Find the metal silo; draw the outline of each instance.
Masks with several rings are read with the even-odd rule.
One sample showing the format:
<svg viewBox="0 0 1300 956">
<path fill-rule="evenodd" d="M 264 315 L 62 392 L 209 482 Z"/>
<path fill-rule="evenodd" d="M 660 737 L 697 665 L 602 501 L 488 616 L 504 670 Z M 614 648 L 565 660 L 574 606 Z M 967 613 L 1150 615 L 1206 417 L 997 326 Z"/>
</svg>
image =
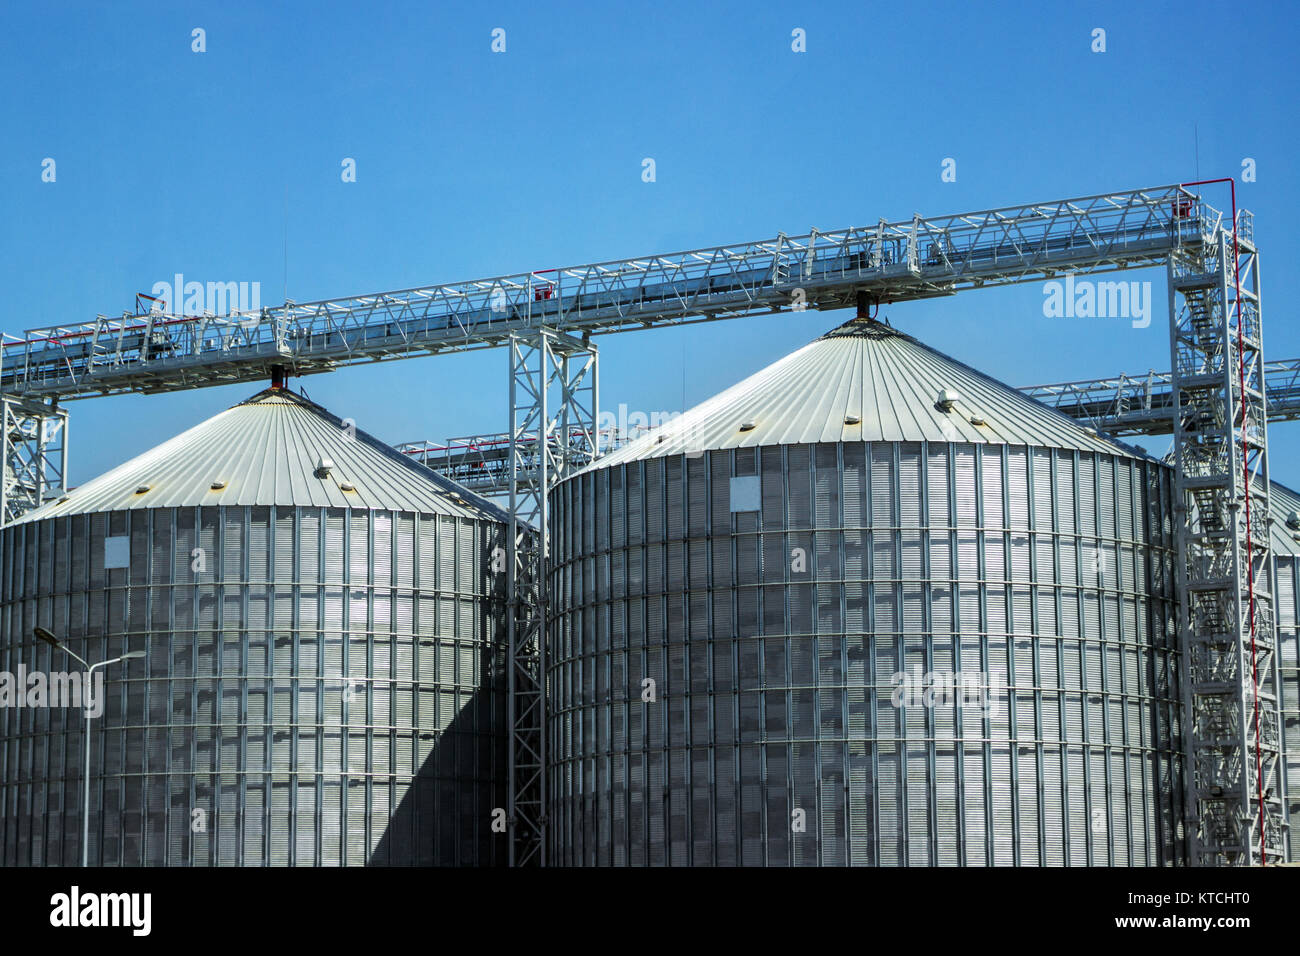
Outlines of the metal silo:
<svg viewBox="0 0 1300 956">
<path fill-rule="evenodd" d="M 551 860 L 563 864 L 668 865 L 1168 864 L 1183 861 L 1181 755 L 1172 583 L 1171 477 L 1168 467 L 1091 431 L 881 323 L 850 322 L 562 482 L 553 492 L 548 650 L 549 736 L 548 814 Z"/>
<path fill-rule="evenodd" d="M 506 540 L 505 513 L 300 397 L 272 387 L 5 527 L 0 542 L 0 670 L 75 671 L 63 652 L 33 639 L 33 626 L 46 627 L 92 664 L 137 649 L 146 655 L 108 668 L 104 711 L 91 725 L 90 863 L 109 865 L 241 865 L 486 864 L 505 861 L 504 837 L 491 833 L 492 809 L 505 806 L 503 586 L 491 559 Z M 79 708 L 0 709 L 0 864 L 71 864 L 81 860 L 83 718 Z"/>
<path fill-rule="evenodd" d="M 1300 762 L 1300 609 L 1296 606 L 1300 589 L 1300 494 L 1273 481 L 1270 487 L 1270 502 L 1272 510 L 1271 545 L 1275 574 L 1274 591 L 1277 608 L 1277 669 L 1279 716 L 1281 721 L 1283 782 L 1285 789 L 1285 818 L 1289 825 L 1287 836 L 1289 862 L 1300 862 Z"/>
</svg>

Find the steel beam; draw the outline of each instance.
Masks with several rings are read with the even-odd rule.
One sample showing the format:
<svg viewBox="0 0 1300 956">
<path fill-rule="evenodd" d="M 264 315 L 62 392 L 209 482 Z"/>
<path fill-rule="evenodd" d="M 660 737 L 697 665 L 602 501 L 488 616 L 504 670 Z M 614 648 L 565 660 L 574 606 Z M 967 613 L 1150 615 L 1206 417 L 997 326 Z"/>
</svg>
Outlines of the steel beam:
<svg viewBox="0 0 1300 956">
<path fill-rule="evenodd" d="M 33 330 L 0 346 L 0 390 L 31 396 L 58 394 L 64 399 L 128 392 L 157 392 L 265 379 L 276 364 L 299 376 L 349 365 L 506 345 L 511 335 L 545 327 L 575 335 L 622 331 L 806 308 L 835 309 L 853 306 L 863 293 L 883 303 L 946 296 L 962 290 L 1038 280 L 1063 273 L 1163 265 L 1171 250 L 1215 230 L 1223 215 L 1180 185 L 1158 187 L 927 218 L 916 216 L 898 221 L 671 253 L 309 303 L 295 303 L 225 316 L 190 316 L 152 312 Z"/>
<path fill-rule="evenodd" d="M 511 428 L 509 437 L 511 541 L 512 553 L 509 562 L 509 704 L 510 750 L 508 772 L 510 847 L 509 861 L 511 866 L 546 865 L 546 682 L 547 570 L 550 528 L 547 493 L 559 479 L 596 458 L 599 386 L 597 349 L 588 341 L 580 341 L 553 330 L 539 329 L 509 337 L 509 377 Z"/>
</svg>

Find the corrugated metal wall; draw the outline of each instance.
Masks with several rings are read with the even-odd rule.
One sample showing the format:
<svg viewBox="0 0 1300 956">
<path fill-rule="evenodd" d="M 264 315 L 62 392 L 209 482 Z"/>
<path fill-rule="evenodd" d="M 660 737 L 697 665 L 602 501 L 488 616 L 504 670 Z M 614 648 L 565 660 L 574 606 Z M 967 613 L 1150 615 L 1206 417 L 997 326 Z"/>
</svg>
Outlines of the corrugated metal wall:
<svg viewBox="0 0 1300 956">
<path fill-rule="evenodd" d="M 505 577 L 490 571 L 492 548 L 506 544 L 503 525 L 408 513 L 309 508 L 237 507 L 119 512 L 15 524 L 0 535 L 0 670 L 73 670 L 67 655 L 32 640 L 33 625 L 47 626 L 92 663 L 140 648 L 149 656 L 109 668 L 106 710 L 92 728 L 91 863 L 194 865 L 489 864 L 505 861 L 505 837 L 490 831 L 492 809 L 505 806 L 504 618 L 492 611 Z M 83 741 L 80 709 L 0 709 L 0 864 L 76 864 L 80 859 Z M 130 567 L 105 571 L 105 534 L 130 536 Z"/>
<path fill-rule="evenodd" d="M 1297 596 L 1300 592 L 1300 565 L 1295 556 L 1274 551 L 1274 564 L 1276 577 L 1275 590 L 1277 605 L 1277 655 L 1280 683 L 1279 703 L 1283 737 L 1283 763 L 1286 792 L 1286 817 L 1290 827 L 1288 837 L 1290 862 L 1300 862 L 1300 617 L 1297 612 Z"/>
<path fill-rule="evenodd" d="M 1182 861 L 1181 750 L 1173 612 L 1170 472 L 1158 463 L 1079 452 L 995 445 L 861 443 L 777 446 L 652 459 L 585 472 L 553 492 L 548 793 L 551 859 L 559 864 L 676 865 L 1165 864 Z M 1000 709 L 935 701 L 894 706 L 895 674 L 971 673 L 1008 683 Z M 731 478 L 760 475 L 760 510 L 732 512 Z M 655 701 L 644 701 L 647 677 L 655 682 Z"/>
</svg>

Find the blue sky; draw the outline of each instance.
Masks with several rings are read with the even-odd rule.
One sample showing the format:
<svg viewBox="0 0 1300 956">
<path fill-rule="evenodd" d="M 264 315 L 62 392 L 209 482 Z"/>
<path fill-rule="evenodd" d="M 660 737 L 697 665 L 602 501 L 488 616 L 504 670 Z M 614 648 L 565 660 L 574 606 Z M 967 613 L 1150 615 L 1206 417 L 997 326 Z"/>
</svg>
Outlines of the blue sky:
<svg viewBox="0 0 1300 956">
<path fill-rule="evenodd" d="M 1238 176 L 1238 203 L 1256 212 L 1268 356 L 1300 356 L 1293 315 L 1300 237 L 1285 233 L 1285 215 L 1297 208 L 1297 8 L 1287 3 L 1239 11 L 1211 3 L 823 4 L 649 4 L 213 3 L 23 4 L 0 9 L 0 131 L 0 255 L 7 281 L 0 331 L 76 322 L 132 308 L 134 295 L 179 272 L 194 280 L 260 282 L 263 304 L 334 297 L 868 223 L 1223 176 Z M 1149 329 L 1114 319 L 1045 319 L 1041 283 L 886 308 L 889 320 L 930 344 L 1012 384 L 1064 381 L 1169 367 L 1163 270 L 1127 276 L 1153 281 L 1157 310 Z M 600 337 L 602 406 L 672 412 L 706 398 L 849 317 L 838 313 L 791 314 Z M 316 400 L 389 442 L 472 434 L 506 428 L 506 354 L 492 351 L 390 363 L 296 380 Z M 81 482 L 253 393 L 247 384 L 161 396 L 128 396 L 72 402 L 72 480 Z M 1300 427 L 1272 427 L 1272 475 L 1300 487 Z M 1257 182 L 1240 183 L 1243 158 L 1256 160 Z M 506 29 L 506 53 L 491 53 L 491 30 Z M 792 29 L 806 30 L 807 53 L 791 52 Z M 357 182 L 341 182 L 341 161 L 356 159 Z M 957 182 L 941 182 L 941 161 L 956 159 Z M 56 159 L 57 182 L 41 182 L 43 158 Z M 191 52 L 192 29 L 205 29 L 207 52 Z M 1106 29 L 1106 53 L 1090 51 L 1095 27 Z M 641 181 L 644 157 L 656 159 L 656 182 Z"/>
</svg>

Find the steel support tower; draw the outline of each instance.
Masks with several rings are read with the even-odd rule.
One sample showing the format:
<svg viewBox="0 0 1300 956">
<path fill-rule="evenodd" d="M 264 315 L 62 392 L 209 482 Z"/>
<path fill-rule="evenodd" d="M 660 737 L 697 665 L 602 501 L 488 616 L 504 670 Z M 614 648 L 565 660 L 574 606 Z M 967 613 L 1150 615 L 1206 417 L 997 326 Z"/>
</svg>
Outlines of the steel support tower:
<svg viewBox="0 0 1300 956">
<path fill-rule="evenodd" d="M 1184 725 L 1189 855 L 1193 865 L 1254 865 L 1281 858 L 1284 836 L 1278 780 L 1279 742 L 1275 648 L 1275 612 L 1271 584 L 1267 426 L 1258 261 L 1248 212 L 1215 231 L 1212 241 L 1177 249 L 1168 257 L 1168 275 L 1176 469 L 1175 527 Z"/>
<path fill-rule="evenodd" d="M 510 843 L 510 865 L 546 864 L 546 789 L 547 718 L 546 695 L 546 611 L 550 524 L 547 493 L 552 486 L 569 472 L 592 461 L 598 453 L 598 355 L 594 345 L 553 330 L 541 329 L 509 336 L 510 445 L 510 513 L 509 604 L 508 720 L 510 733 L 508 773 Z"/>
<path fill-rule="evenodd" d="M 0 457 L 0 527 L 66 491 L 68 448 L 68 414 L 66 410 L 37 400 L 0 395 L 0 427 L 2 431 Z"/>
</svg>

